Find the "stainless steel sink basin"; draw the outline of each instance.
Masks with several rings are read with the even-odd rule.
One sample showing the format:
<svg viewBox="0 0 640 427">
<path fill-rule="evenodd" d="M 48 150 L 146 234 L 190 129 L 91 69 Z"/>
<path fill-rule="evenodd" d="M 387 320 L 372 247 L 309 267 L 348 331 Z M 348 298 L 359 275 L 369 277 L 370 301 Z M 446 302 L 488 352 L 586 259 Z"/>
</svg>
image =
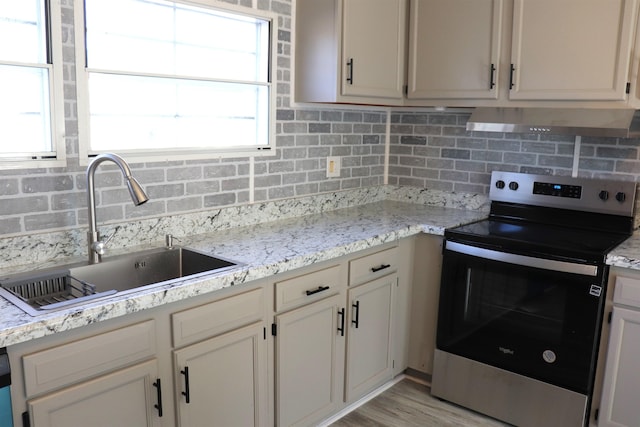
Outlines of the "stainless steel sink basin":
<svg viewBox="0 0 640 427">
<path fill-rule="evenodd" d="M 225 272 L 240 266 L 239 263 L 202 253 L 191 249 L 175 246 L 171 248 L 161 248 L 106 258 L 99 264 L 74 264 L 4 277 L 0 277 L 0 294 L 29 314 L 34 316 L 104 298 L 142 290 L 182 278 Z"/>
</svg>

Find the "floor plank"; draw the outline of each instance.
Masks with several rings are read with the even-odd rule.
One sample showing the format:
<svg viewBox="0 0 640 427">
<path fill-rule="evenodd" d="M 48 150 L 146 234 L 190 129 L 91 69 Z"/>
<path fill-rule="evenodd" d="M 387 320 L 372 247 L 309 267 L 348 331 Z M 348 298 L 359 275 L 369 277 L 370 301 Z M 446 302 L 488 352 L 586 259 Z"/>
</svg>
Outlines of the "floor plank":
<svg viewBox="0 0 640 427">
<path fill-rule="evenodd" d="M 430 395 L 428 386 L 406 378 L 388 390 L 345 416 L 331 425 L 331 427 L 472 427 L 503 427 L 508 425 L 469 410 L 435 398 Z"/>
</svg>

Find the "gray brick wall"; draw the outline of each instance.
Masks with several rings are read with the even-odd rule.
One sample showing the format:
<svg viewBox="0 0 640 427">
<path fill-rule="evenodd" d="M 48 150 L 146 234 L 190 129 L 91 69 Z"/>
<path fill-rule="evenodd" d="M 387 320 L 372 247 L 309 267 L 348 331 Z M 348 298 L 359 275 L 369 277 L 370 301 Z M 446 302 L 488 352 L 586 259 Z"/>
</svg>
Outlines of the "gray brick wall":
<svg viewBox="0 0 640 427">
<path fill-rule="evenodd" d="M 292 0 L 231 0 L 227 2 L 249 7 L 255 3 L 259 9 L 277 12 L 279 25 L 275 82 L 277 97 L 276 129 L 277 149 L 273 156 L 254 158 L 254 193 L 250 194 L 250 164 L 248 158 L 161 162 L 131 165 L 134 173 L 153 198 L 140 208 L 131 205 L 120 174 L 116 167 L 108 164 L 101 165 L 96 177 L 99 222 L 121 222 L 131 218 L 156 217 L 177 213 L 200 211 L 225 206 L 246 204 L 252 199 L 258 202 L 383 184 L 386 131 L 386 110 L 321 106 L 297 106 L 292 102 L 291 67 L 292 38 L 291 23 Z M 490 172 L 495 169 L 562 174 L 570 174 L 573 149 L 573 138 L 542 138 L 530 135 L 492 134 L 469 134 L 464 127 L 469 114 L 406 112 L 392 112 L 389 183 L 452 191 L 486 193 Z M 44 169 L 0 170 L 0 236 L 31 234 L 36 232 L 84 227 L 86 223 L 86 187 L 83 167 L 79 167 L 73 28 L 73 1 L 63 0 L 64 73 L 66 144 L 68 163 L 66 168 Z M 639 141 L 626 140 L 583 138 L 579 171 L 583 175 L 638 180 L 640 169 L 637 146 Z M 325 178 L 326 156 L 341 156 L 343 173 L 340 178 Z"/>
<path fill-rule="evenodd" d="M 383 184 L 384 144 L 386 112 L 363 112 L 307 109 L 303 108 L 283 108 L 278 110 L 278 121 L 277 126 L 280 130 L 277 141 L 278 149 L 274 157 L 257 158 L 255 171 L 256 201 L 262 201 L 285 197 L 291 197 L 358 187 Z M 326 178 L 326 156 L 341 156 L 341 178 Z"/>
<path fill-rule="evenodd" d="M 465 128 L 469 113 L 426 113 L 404 112 L 392 114 L 392 120 L 389 175 L 389 183 L 396 185 L 410 185 L 448 191 L 488 193 L 490 174 L 492 170 L 505 170 L 529 173 L 568 175 L 572 173 L 575 136 L 561 136 L 497 133 L 467 132 Z M 620 179 L 638 181 L 640 177 L 639 140 L 632 139 L 598 138 L 582 137 L 578 172 L 581 176 Z"/>
<path fill-rule="evenodd" d="M 227 0 L 231 4 L 273 11 L 279 15 L 279 24 L 275 82 L 277 97 L 276 143 L 278 147 L 273 156 L 255 158 L 253 200 L 262 201 L 382 184 L 386 112 L 338 110 L 331 108 L 292 108 L 291 77 L 291 24 L 292 0 Z M 85 168 L 78 165 L 78 132 L 74 54 L 73 1 L 63 0 L 62 7 L 66 144 L 69 167 L 52 169 L 8 170 L 0 171 L 0 236 L 5 236 L 79 227 L 87 224 Z M 134 174 L 148 192 L 152 200 L 139 207 L 132 207 L 120 173 L 114 165 L 105 164 L 100 166 L 96 175 L 97 218 L 100 223 L 124 221 L 131 218 L 154 217 L 248 203 L 251 199 L 249 158 L 232 158 L 195 161 L 183 161 L 131 164 Z M 342 177 L 328 179 L 325 172 L 327 156 L 342 156 Z"/>
</svg>

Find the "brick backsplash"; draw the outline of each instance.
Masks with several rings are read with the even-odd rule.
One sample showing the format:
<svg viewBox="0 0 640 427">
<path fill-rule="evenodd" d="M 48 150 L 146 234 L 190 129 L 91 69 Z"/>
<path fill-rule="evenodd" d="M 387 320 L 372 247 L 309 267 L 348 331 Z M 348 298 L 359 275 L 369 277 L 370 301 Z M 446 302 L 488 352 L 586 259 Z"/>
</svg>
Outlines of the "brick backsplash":
<svg viewBox="0 0 640 427">
<path fill-rule="evenodd" d="M 389 170 L 389 184 L 417 186 L 447 191 L 488 193 L 490 173 L 494 170 L 504 170 L 528 173 L 563 175 L 572 175 L 575 137 L 526 134 L 467 132 L 465 128 L 470 113 L 433 113 L 403 112 L 392 114 L 391 139 Z M 578 172 L 581 177 L 607 178 L 638 181 L 640 174 L 640 162 L 638 155 L 639 139 L 600 138 L 582 137 Z"/>
<path fill-rule="evenodd" d="M 542 137 L 531 135 L 469 133 L 464 129 L 469 113 L 454 112 L 391 111 L 391 127 L 387 136 L 387 108 L 295 105 L 292 100 L 292 0 L 227 0 L 242 7 L 252 7 L 277 13 L 279 27 L 274 88 L 277 94 L 276 131 L 277 150 L 270 157 L 242 158 L 147 163 L 131 165 L 135 175 L 151 195 L 151 201 L 140 207 L 132 207 L 119 171 L 112 164 L 101 165 L 96 176 L 99 223 L 116 223 L 134 219 L 204 211 L 230 206 L 360 188 L 385 184 L 385 141 L 390 141 L 388 184 L 413 186 L 435 190 L 487 194 L 490 171 L 497 169 L 536 173 L 568 175 L 572 169 L 574 141 L 572 137 Z M 73 0 L 63 0 L 63 24 L 66 146 L 68 162 L 67 168 L 0 171 L 0 236 L 25 235 L 37 232 L 75 229 L 86 225 L 86 200 L 85 167 L 79 167 L 73 29 Z M 637 140 L 583 138 L 579 168 L 581 175 L 636 180 L 640 177 Z M 340 178 L 327 178 L 325 173 L 327 156 L 341 156 L 342 170 Z"/>
</svg>

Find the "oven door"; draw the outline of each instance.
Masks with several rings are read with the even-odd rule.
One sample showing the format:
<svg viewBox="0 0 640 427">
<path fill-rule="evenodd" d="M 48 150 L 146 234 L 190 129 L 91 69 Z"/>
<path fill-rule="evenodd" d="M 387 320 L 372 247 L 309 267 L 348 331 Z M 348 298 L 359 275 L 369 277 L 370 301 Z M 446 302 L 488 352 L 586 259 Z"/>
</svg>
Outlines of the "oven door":
<svg viewBox="0 0 640 427">
<path fill-rule="evenodd" d="M 524 256 L 447 241 L 444 252 L 438 321 L 437 344 L 438 349 L 578 392 L 589 395 L 592 387 L 606 287 L 604 280 L 606 267 Z"/>
</svg>

